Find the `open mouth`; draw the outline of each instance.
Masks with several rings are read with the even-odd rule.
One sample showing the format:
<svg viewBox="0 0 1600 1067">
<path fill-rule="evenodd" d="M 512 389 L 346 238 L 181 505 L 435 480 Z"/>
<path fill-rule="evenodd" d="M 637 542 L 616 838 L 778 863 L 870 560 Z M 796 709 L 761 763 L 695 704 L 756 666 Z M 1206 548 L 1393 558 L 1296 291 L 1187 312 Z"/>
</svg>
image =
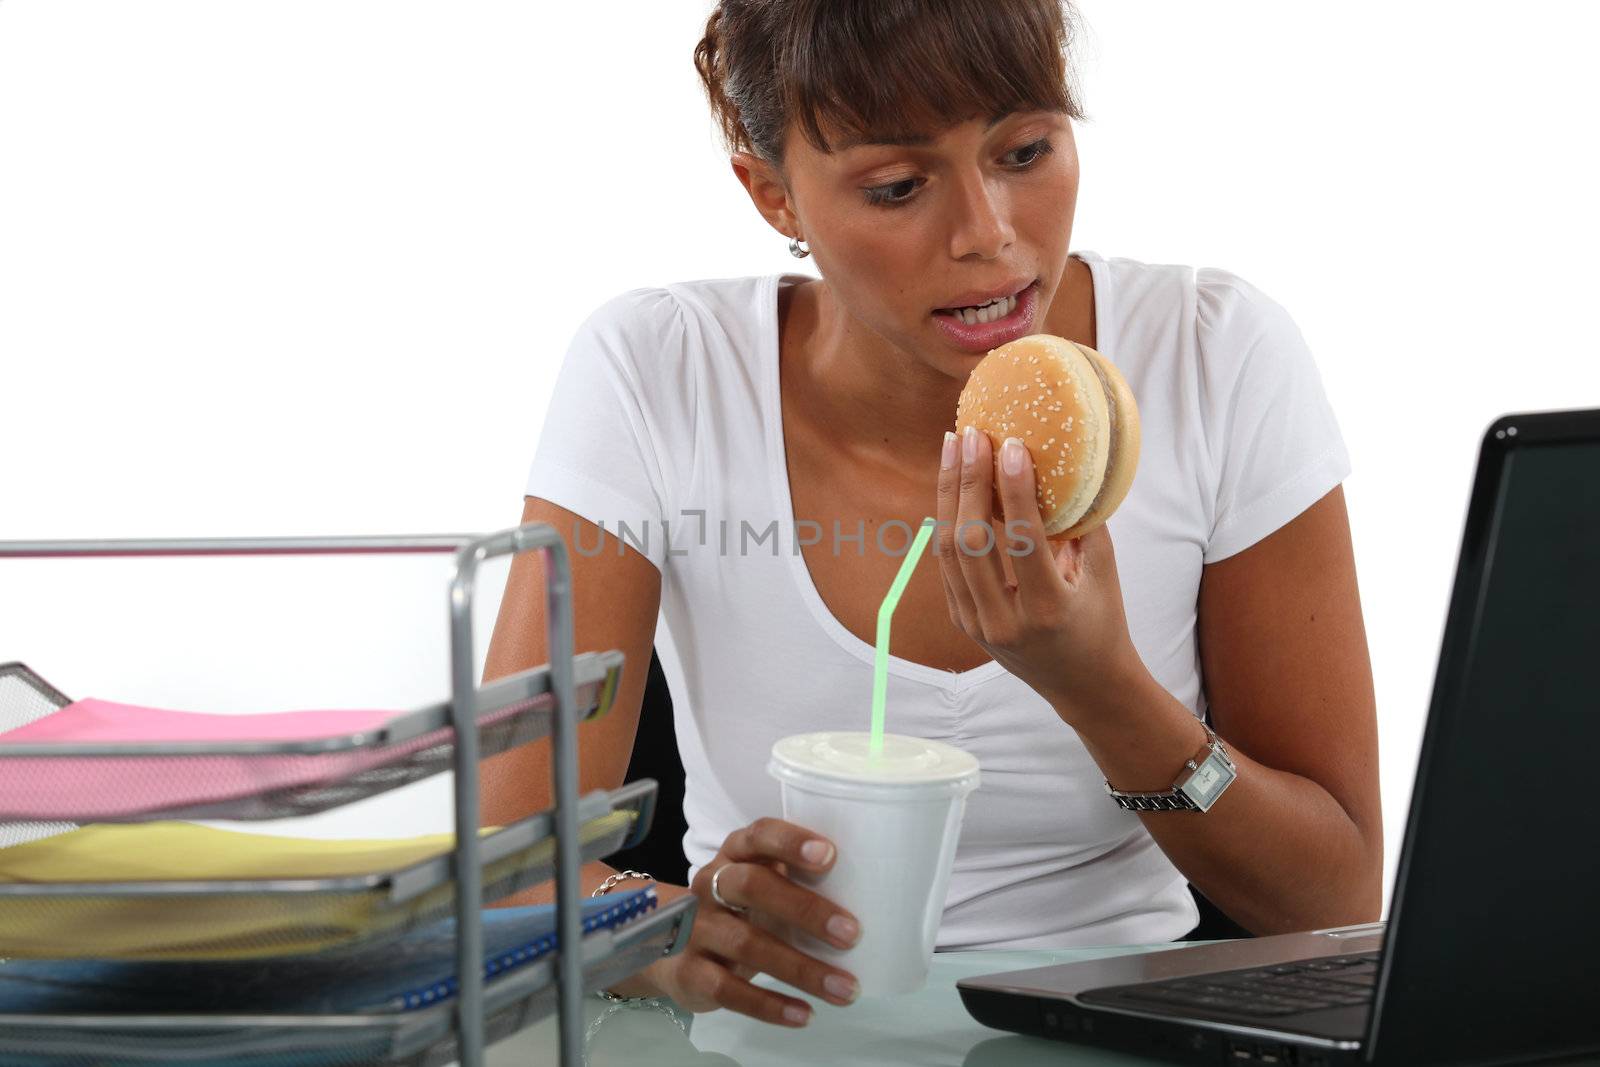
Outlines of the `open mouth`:
<svg viewBox="0 0 1600 1067">
<path fill-rule="evenodd" d="M 932 314 L 933 320 L 945 338 L 955 346 L 971 354 L 980 354 L 1035 331 L 1038 310 L 1039 280 L 1035 278 L 1017 292 L 976 306 L 936 309 Z"/>
<path fill-rule="evenodd" d="M 991 300 L 982 304 L 956 308 L 936 308 L 934 314 L 952 318 L 970 326 L 992 322 L 1006 317 L 1015 311 L 1024 292 L 1035 283 L 1036 279 L 1016 293 Z"/>
</svg>

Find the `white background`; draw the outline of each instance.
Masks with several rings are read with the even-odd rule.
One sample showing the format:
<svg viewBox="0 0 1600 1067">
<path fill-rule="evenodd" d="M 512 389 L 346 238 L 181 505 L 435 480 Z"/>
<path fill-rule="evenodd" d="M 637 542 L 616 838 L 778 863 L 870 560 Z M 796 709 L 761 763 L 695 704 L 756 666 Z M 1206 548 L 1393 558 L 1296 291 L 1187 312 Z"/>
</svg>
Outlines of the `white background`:
<svg viewBox="0 0 1600 1067">
<path fill-rule="evenodd" d="M 757 216 L 719 149 L 690 61 L 707 2 L 609 4 L 602 23 L 593 5 L 383 0 L 0 0 L 0 538 L 463 532 L 513 526 L 548 392 L 572 329 L 598 302 L 635 285 L 796 269 L 785 242 Z M 1600 87 L 1590 48 L 1600 22 L 1589 5 L 1462 2 L 1305 4 L 1086 0 L 1080 69 L 1090 121 L 1078 129 L 1083 176 L 1074 245 L 1111 255 L 1221 266 L 1246 276 L 1290 308 L 1312 345 L 1354 461 L 1346 489 L 1379 700 L 1389 871 L 1394 869 L 1479 436 L 1499 412 L 1600 405 L 1592 313 L 1599 228 L 1592 106 Z M 0 561 L 0 660 L 24 659 L 72 694 L 205 710 L 411 706 L 446 693 L 443 560 Z M 311 831 L 405 834 L 448 828 L 447 783 L 436 781 L 321 820 Z M 486 574 L 480 657 L 504 566 Z"/>
</svg>

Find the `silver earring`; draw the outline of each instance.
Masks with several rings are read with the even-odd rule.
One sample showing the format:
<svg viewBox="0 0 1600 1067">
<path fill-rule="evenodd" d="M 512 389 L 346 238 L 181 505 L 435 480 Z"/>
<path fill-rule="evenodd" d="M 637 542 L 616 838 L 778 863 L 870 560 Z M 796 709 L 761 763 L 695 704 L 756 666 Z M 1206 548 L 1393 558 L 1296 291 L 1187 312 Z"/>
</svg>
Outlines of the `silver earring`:
<svg viewBox="0 0 1600 1067">
<path fill-rule="evenodd" d="M 804 258 L 810 255 L 810 250 L 807 248 L 802 248 L 798 238 L 791 238 L 789 245 L 789 250 L 792 255 L 797 258 Z"/>
</svg>

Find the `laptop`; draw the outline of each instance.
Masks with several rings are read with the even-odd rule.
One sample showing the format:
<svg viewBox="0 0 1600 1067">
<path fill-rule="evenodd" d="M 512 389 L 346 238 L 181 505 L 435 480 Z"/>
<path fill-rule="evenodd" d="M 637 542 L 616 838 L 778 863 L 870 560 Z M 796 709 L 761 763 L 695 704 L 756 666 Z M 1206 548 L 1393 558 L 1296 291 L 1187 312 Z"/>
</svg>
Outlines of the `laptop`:
<svg viewBox="0 0 1600 1067">
<path fill-rule="evenodd" d="M 1000 1029 L 1196 1064 L 1273 1063 L 1310 1067 L 1534 1062 L 1600 1053 L 1600 408 L 1501 416 L 1489 425 L 1481 444 L 1387 922 L 1236 940 L 967 978 L 956 983 L 965 1007 L 978 1022 Z"/>
</svg>

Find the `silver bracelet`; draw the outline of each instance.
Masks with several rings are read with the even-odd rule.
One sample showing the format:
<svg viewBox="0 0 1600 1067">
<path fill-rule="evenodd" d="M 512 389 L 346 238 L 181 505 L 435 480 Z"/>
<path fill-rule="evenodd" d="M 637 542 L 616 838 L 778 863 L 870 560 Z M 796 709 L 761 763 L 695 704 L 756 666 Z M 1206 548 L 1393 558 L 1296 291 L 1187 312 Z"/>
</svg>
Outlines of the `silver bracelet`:
<svg viewBox="0 0 1600 1067">
<path fill-rule="evenodd" d="M 613 874 L 607 878 L 591 893 L 591 897 L 598 897 L 624 881 L 633 880 L 655 881 L 654 877 L 644 873 L 631 870 L 625 870 Z"/>
<path fill-rule="evenodd" d="M 609 876 L 591 893 L 591 897 L 597 897 L 606 893 L 620 883 L 631 880 L 656 881 L 652 876 L 646 873 L 630 870 L 624 870 Z M 598 996 L 615 1004 L 640 1004 L 657 998 L 645 996 L 637 997 L 620 997 L 603 988 L 595 990 Z"/>
</svg>

